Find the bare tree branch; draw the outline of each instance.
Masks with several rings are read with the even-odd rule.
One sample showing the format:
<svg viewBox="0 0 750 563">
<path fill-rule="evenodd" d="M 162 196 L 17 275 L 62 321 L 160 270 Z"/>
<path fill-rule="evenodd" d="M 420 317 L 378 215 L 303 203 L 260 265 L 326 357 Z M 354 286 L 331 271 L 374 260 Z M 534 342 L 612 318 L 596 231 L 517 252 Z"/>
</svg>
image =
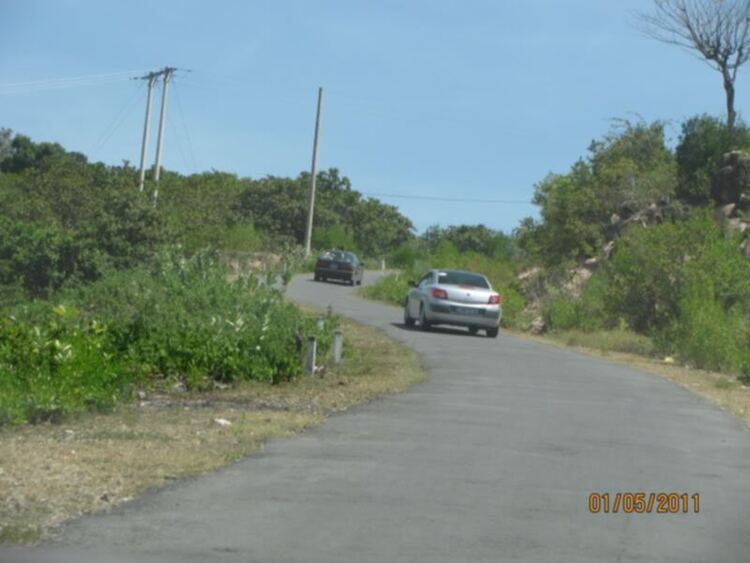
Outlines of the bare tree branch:
<svg viewBox="0 0 750 563">
<path fill-rule="evenodd" d="M 638 27 L 646 36 L 668 44 L 679 46 L 697 56 L 722 75 L 727 107 L 727 123 L 729 128 L 733 129 L 736 116 L 734 107 L 735 83 L 739 68 L 750 59 L 750 0 L 654 0 L 654 13 L 639 13 L 638 18 Z"/>
</svg>

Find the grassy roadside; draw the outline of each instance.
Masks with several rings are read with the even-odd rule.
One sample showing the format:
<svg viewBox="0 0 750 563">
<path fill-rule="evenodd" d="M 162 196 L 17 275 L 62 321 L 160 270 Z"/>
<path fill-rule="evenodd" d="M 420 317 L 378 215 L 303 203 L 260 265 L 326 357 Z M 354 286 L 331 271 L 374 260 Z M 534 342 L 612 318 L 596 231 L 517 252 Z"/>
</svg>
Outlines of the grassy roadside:
<svg viewBox="0 0 750 563">
<path fill-rule="evenodd" d="M 644 355 L 650 349 L 647 342 L 631 335 L 623 339 L 612 333 L 606 333 L 599 338 L 594 334 L 582 333 L 578 331 L 565 331 L 544 336 L 537 336 L 524 332 L 514 330 L 508 332 L 515 336 L 544 344 L 573 350 L 587 355 L 601 358 L 661 376 L 709 400 L 727 412 L 742 420 L 750 430 L 750 387 L 742 384 L 736 377 L 726 374 L 691 368 Z"/>
<path fill-rule="evenodd" d="M 385 394 L 399 392 L 424 378 L 416 353 L 390 339 L 377 330 L 344 320 L 341 325 L 345 335 L 345 359 L 340 365 L 325 371 L 322 377 L 304 378 L 277 385 L 254 382 L 202 393 L 173 391 L 146 396 L 138 404 L 124 405 L 107 414 L 83 414 L 59 424 L 28 425 L 0 430 L 0 542 L 32 544 L 50 535 L 59 524 L 83 514 L 105 510 L 173 480 L 214 470 L 255 451 L 267 440 L 288 436 L 321 422 L 326 416 Z M 230 425 L 221 425 L 216 419 L 228 420 Z"/>
</svg>

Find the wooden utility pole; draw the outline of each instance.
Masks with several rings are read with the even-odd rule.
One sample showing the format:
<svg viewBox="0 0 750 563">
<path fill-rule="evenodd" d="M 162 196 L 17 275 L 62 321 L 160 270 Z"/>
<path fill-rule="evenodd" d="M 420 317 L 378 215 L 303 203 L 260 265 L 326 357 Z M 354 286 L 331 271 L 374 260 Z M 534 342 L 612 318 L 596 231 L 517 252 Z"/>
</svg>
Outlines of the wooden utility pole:
<svg viewBox="0 0 750 563">
<path fill-rule="evenodd" d="M 155 184 L 153 197 L 155 206 L 158 200 L 158 183 L 160 176 L 165 122 L 166 116 L 168 87 L 170 79 L 176 69 L 171 67 L 165 67 L 160 73 L 162 76 L 162 95 L 158 134 L 157 142 L 156 157 L 153 176 Z"/>
<path fill-rule="evenodd" d="M 139 180 L 139 190 L 143 192 L 145 181 L 145 162 L 146 158 L 149 134 L 151 108 L 153 88 L 155 82 L 158 75 L 157 73 L 152 72 L 140 78 L 148 81 L 148 86 L 146 110 L 140 159 Z"/>
<path fill-rule="evenodd" d="M 322 102 L 323 88 L 319 86 L 313 148 L 311 171 L 311 185 L 307 223 L 305 245 L 305 256 L 309 256 L 311 252 L 311 243 L 313 223 L 316 185 L 317 167 L 317 154 L 319 134 L 320 119 Z"/>
</svg>

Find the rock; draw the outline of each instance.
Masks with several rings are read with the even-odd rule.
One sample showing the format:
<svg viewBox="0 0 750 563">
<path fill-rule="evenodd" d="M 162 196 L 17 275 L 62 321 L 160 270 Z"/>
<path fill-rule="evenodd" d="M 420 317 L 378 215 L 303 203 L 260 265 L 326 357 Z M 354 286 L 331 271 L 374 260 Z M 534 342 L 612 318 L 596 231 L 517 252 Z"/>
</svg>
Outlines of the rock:
<svg viewBox="0 0 750 563">
<path fill-rule="evenodd" d="M 674 364 L 674 358 L 670 356 L 667 356 L 663 358 L 664 363 L 670 364 Z"/>
<path fill-rule="evenodd" d="M 231 421 L 228 420 L 223 418 L 215 418 L 214 421 L 217 424 L 223 427 L 228 427 L 232 425 Z"/>
<path fill-rule="evenodd" d="M 518 274 L 518 280 L 523 282 L 532 278 L 539 274 L 542 268 L 537 267 L 533 267 Z"/>
<path fill-rule="evenodd" d="M 730 203 L 722 206 L 718 206 L 715 211 L 715 217 L 717 221 L 722 221 L 722 220 L 730 218 L 736 207 L 736 203 Z"/>
<path fill-rule="evenodd" d="M 731 230 L 743 233 L 748 229 L 748 224 L 744 220 L 737 218 L 732 218 L 727 221 L 728 226 Z"/>
<path fill-rule="evenodd" d="M 147 395 L 146 394 L 144 391 L 140 390 L 139 390 L 137 391 L 136 392 L 137 398 L 140 400 L 145 400 Z"/>
<path fill-rule="evenodd" d="M 743 255 L 746 259 L 750 259 L 750 238 L 746 238 L 742 243 L 740 247 Z"/>
<path fill-rule="evenodd" d="M 571 297 L 579 297 L 581 294 L 586 283 L 591 277 L 593 274 L 593 269 L 582 266 L 571 271 L 571 279 L 565 284 L 564 289 Z"/>
<path fill-rule="evenodd" d="M 546 331 L 546 324 L 542 316 L 536 316 L 532 321 L 530 325 L 530 330 L 531 334 L 539 335 Z"/>
<path fill-rule="evenodd" d="M 613 250 L 615 245 L 615 241 L 613 240 L 608 241 L 603 248 L 603 254 L 605 259 L 609 259 Z"/>
<path fill-rule="evenodd" d="M 583 266 L 584 267 L 588 269 L 595 269 L 598 265 L 599 259 L 596 257 L 591 257 L 584 261 Z"/>
</svg>

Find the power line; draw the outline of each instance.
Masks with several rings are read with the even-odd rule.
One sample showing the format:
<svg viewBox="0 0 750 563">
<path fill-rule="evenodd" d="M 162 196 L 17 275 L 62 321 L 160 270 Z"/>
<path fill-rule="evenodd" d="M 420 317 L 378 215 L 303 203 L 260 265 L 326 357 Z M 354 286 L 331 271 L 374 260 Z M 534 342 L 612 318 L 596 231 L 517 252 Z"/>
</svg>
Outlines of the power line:
<svg viewBox="0 0 750 563">
<path fill-rule="evenodd" d="M 193 145 L 182 107 L 181 99 L 176 79 L 174 82 L 174 89 L 177 106 L 180 119 L 185 136 L 187 140 L 187 149 L 194 168 L 197 172 L 198 166 L 195 156 L 195 152 L 193 148 Z"/>
<path fill-rule="evenodd" d="M 473 203 L 509 204 L 532 204 L 532 202 L 528 200 L 514 200 L 484 199 L 458 198 L 435 196 L 427 196 L 403 194 L 377 193 L 375 192 L 360 192 L 364 195 L 374 197 L 386 197 L 406 199 L 442 201 L 450 202 Z"/>
<path fill-rule="evenodd" d="M 95 147 L 90 152 L 92 156 L 96 156 L 101 149 L 106 145 L 117 130 L 121 127 L 125 120 L 130 114 L 137 103 L 140 95 L 140 89 L 136 89 L 135 93 L 123 106 L 116 116 L 96 141 Z"/>
<path fill-rule="evenodd" d="M 137 70 L 124 72 L 117 72 L 74 77 L 49 79 L 11 83 L 0 83 L 0 95 L 6 95 L 24 93 L 28 93 L 71 88 L 75 87 L 90 86 L 118 82 L 126 79 Z"/>
</svg>

